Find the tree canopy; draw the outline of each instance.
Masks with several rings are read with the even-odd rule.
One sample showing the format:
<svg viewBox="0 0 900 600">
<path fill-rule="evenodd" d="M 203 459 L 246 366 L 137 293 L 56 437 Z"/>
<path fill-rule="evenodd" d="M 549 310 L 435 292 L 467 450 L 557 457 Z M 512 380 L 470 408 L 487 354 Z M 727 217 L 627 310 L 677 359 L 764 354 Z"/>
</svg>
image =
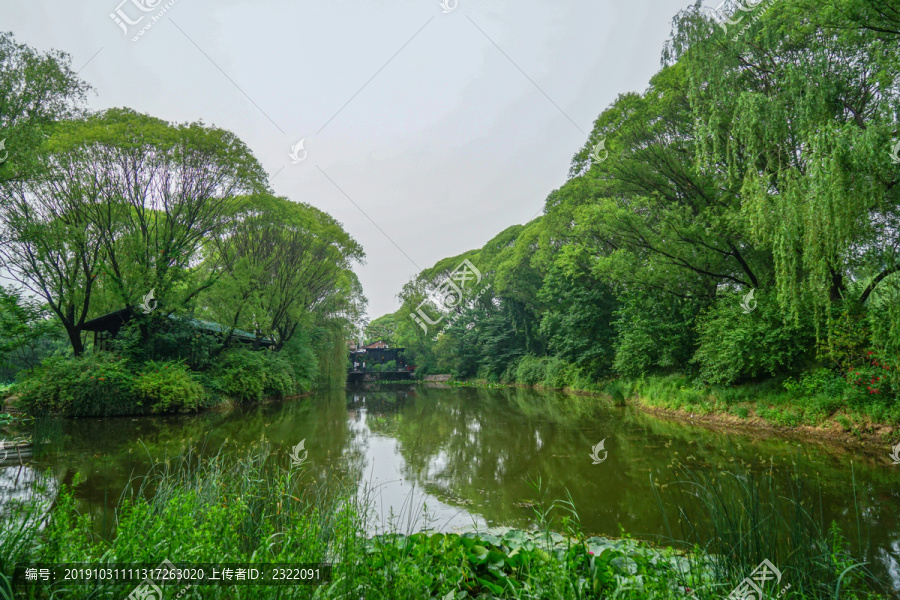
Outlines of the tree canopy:
<svg viewBox="0 0 900 600">
<path fill-rule="evenodd" d="M 610 377 L 679 371 L 711 383 L 724 384 L 792 374 L 820 365 L 842 376 L 875 355 L 888 367 L 884 376 L 894 378 L 900 363 L 900 323 L 898 319 L 900 219 L 898 141 L 900 52 L 896 44 L 900 7 L 895 1 L 830 0 L 826 2 L 756 3 L 736 26 L 714 22 L 698 3 L 676 15 L 660 69 L 643 92 L 622 93 L 597 119 L 584 144 L 573 156 L 568 181 L 548 195 L 543 216 L 527 224 L 509 227 L 481 248 L 443 260 L 420 274 L 399 293 L 404 306 L 389 319 L 396 324 L 395 342 L 411 348 L 425 369 L 495 379 L 590 387 Z M 475 264 L 493 285 L 489 293 L 453 306 L 454 324 L 436 340 L 410 317 L 431 288 L 465 257 Z M 900 380 L 877 391 L 896 395 Z"/>
<path fill-rule="evenodd" d="M 333 217 L 311 205 L 272 195 L 266 173 L 250 149 L 234 133 L 199 121 L 176 124 L 123 107 L 93 113 L 80 107 L 89 88 L 70 69 L 68 56 L 58 52 L 42 54 L 15 42 L 10 34 L 0 34 L 0 120 L 11 154 L 0 167 L 0 271 L 22 285 L 65 332 L 75 356 L 85 352 L 85 322 L 110 312 L 128 308 L 136 318 L 143 358 L 152 358 L 159 337 L 174 327 L 171 316 L 185 323 L 201 320 L 217 322 L 230 331 L 245 329 L 261 339 L 273 340 L 275 350 L 282 350 L 295 338 L 313 346 L 324 340 L 343 351 L 340 336 L 347 336 L 363 318 L 366 301 L 353 268 L 364 260 L 364 251 Z M 16 310 L 18 326 L 3 327 L 23 336 L 34 323 L 32 301 L 17 293 L 3 301 Z M 147 315 L 137 309 L 152 296 L 154 309 Z"/>
</svg>

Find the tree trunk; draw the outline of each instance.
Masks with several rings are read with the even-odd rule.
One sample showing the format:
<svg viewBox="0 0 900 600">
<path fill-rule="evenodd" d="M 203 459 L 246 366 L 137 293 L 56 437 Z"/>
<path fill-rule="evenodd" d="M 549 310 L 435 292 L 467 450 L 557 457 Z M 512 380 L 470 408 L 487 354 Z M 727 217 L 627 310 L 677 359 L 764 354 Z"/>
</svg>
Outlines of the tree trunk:
<svg viewBox="0 0 900 600">
<path fill-rule="evenodd" d="M 78 357 L 84 354 L 84 346 L 81 339 L 81 330 L 73 326 L 65 325 L 66 332 L 73 350 L 74 355 Z"/>
<path fill-rule="evenodd" d="M 832 284 L 830 290 L 830 298 L 831 302 L 838 302 L 842 297 L 843 293 L 846 289 L 843 283 L 843 276 L 839 271 L 832 270 L 831 272 Z"/>
</svg>

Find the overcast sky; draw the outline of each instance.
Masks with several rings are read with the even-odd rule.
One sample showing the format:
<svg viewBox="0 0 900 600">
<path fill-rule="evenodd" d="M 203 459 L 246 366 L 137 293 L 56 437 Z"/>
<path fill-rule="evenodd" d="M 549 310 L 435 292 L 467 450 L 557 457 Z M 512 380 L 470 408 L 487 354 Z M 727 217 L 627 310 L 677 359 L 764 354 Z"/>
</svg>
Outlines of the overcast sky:
<svg viewBox="0 0 900 600">
<path fill-rule="evenodd" d="M 660 53 L 676 13 L 692 4 L 691 0 L 443 0 L 386 0 L 379 2 L 356 0 L 124 0 L 0 0 L 0 29 L 13 31 L 17 40 L 42 50 L 57 49 L 70 53 L 74 69 L 96 89 L 89 106 L 96 109 L 125 106 L 171 121 L 202 121 L 236 132 L 249 146 L 267 170 L 275 193 L 314 205 L 336 217 L 367 252 L 367 263 L 357 269 L 368 298 L 370 319 L 398 309 L 397 292 L 415 273 L 440 259 L 479 247 L 508 226 L 527 222 L 541 210 L 547 194 L 564 183 L 572 155 L 585 143 L 595 118 L 622 92 L 643 90 L 660 65 Z M 301 162 L 294 164 L 289 153 L 302 140 Z M 132 38 L 162 12 L 162 16 L 134 42 Z"/>
</svg>

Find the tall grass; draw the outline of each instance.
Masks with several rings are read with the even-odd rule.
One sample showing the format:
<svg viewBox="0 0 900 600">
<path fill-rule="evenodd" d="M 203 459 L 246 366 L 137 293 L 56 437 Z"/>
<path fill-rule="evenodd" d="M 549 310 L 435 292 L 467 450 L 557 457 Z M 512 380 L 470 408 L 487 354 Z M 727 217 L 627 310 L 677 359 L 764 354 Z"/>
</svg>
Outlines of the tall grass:
<svg viewBox="0 0 900 600">
<path fill-rule="evenodd" d="M 7 600 L 13 597 L 10 578 L 15 564 L 26 562 L 31 558 L 33 550 L 38 544 L 49 518 L 50 511 L 52 507 L 54 492 L 52 480 L 49 476 L 43 477 L 23 467 L 0 469 L 0 476 L 7 480 L 3 484 L 13 483 L 13 489 L 25 489 L 22 493 L 7 492 L 0 507 L 0 599 Z M 23 477 L 27 479 L 27 487 L 17 485 Z M 10 488 L 7 484 L 0 486 Z"/>
<path fill-rule="evenodd" d="M 664 515 L 670 541 L 692 550 L 694 556 L 710 555 L 718 594 L 725 596 L 764 560 L 768 560 L 783 573 L 779 589 L 790 583 L 792 597 L 827 600 L 879 597 L 874 592 L 889 593 L 866 568 L 866 563 L 856 558 L 835 523 L 828 524 L 824 521 L 821 490 L 815 477 L 804 471 L 798 458 L 787 491 L 778 487 L 772 464 L 761 470 L 735 460 L 732 470 L 725 472 L 676 462 L 676 470 L 682 477 L 655 496 Z M 674 506 L 680 531 L 676 539 L 667 505 Z M 857 523 L 857 548 L 862 548 L 862 533 Z M 771 592 L 774 597 L 779 590 L 772 588 Z M 860 514 L 859 507 L 854 505 L 856 515 Z"/>
<path fill-rule="evenodd" d="M 742 418 L 755 417 L 777 425 L 785 426 L 839 424 L 845 429 L 858 434 L 864 431 L 874 432 L 872 422 L 893 426 L 900 424 L 900 404 L 877 394 L 863 399 L 841 378 L 823 369 L 801 377 L 799 382 L 793 380 L 771 379 L 760 382 L 729 386 L 704 384 L 683 374 L 673 374 L 662 376 L 645 376 L 629 381 L 615 380 L 627 389 L 626 398 L 635 397 L 640 404 L 701 414 L 728 413 Z M 885 438 L 897 438 L 897 431 L 883 434 Z"/>
<path fill-rule="evenodd" d="M 109 541 L 95 535 L 89 515 L 79 515 L 71 489 L 62 488 L 53 517 L 43 534 L 35 527 L 10 528 L 5 520 L 0 535 L 2 548 L 0 572 L 10 576 L 14 564 L 30 562 L 158 563 L 166 557 L 173 562 L 206 563 L 248 562 L 317 563 L 330 562 L 350 565 L 342 573 L 352 575 L 359 555 L 364 552 L 363 539 L 356 535 L 362 526 L 356 495 L 344 489 L 303 482 L 305 469 L 287 467 L 284 457 L 273 455 L 265 441 L 236 459 L 221 452 L 205 458 L 190 450 L 180 456 L 157 463 L 148 476 L 133 480 L 122 494 L 116 509 L 116 530 Z M 181 598 L 244 598 L 249 587 L 210 586 L 188 590 Z M 247 597 L 286 598 L 312 598 L 317 588 L 307 586 L 289 587 L 269 586 Z M 73 598 L 122 597 L 131 590 L 122 587 L 106 590 L 77 586 L 63 591 L 56 588 L 57 597 Z M 338 580 L 329 585 L 329 597 L 351 597 Z M 8 585 L 6 595 L 13 597 Z"/>
<path fill-rule="evenodd" d="M 400 520 L 392 521 L 389 531 L 371 537 L 372 493 L 359 495 L 356 486 L 312 484 L 306 466 L 290 466 L 285 452 L 275 452 L 263 441 L 242 453 L 232 448 L 204 457 L 193 450 L 157 463 L 148 476 L 134 479 L 117 502 L 115 530 L 108 539 L 97 536 L 89 515 L 79 515 L 71 489 L 61 488 L 52 520 L 42 528 L 25 501 L 22 516 L 33 515 L 30 525 L 6 518 L 0 526 L 0 575 L 9 576 L 14 565 L 31 562 L 154 563 L 167 559 L 175 563 L 333 563 L 333 581 L 319 586 L 196 586 L 187 589 L 181 599 L 265 598 L 398 600 L 495 598 L 601 600 L 685 599 L 693 592 L 695 599 L 721 598 L 765 557 L 774 562 L 793 585 L 791 598 L 863 598 L 864 578 L 837 533 L 818 526 L 806 502 L 788 503 L 794 512 L 783 514 L 771 476 L 735 473 L 721 478 L 696 469 L 686 470 L 677 511 L 687 530 L 683 551 L 659 550 L 631 541 L 585 536 L 571 497 L 536 511 L 537 531 L 469 534 L 413 533 L 410 521 L 405 535 L 399 534 Z M 0 578 L 0 598 L 123 598 L 132 588 L 119 586 L 14 588 Z M 539 480 L 533 487 L 547 506 L 545 489 Z M 718 559 L 710 561 L 702 551 L 712 552 Z"/>
</svg>

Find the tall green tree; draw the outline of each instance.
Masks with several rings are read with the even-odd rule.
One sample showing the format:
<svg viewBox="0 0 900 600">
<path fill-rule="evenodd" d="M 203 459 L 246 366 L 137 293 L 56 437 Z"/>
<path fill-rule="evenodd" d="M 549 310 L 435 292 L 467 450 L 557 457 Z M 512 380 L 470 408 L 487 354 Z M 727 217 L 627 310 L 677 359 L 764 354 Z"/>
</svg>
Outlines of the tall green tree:
<svg viewBox="0 0 900 600">
<path fill-rule="evenodd" d="M 233 327 L 241 326 L 274 337 L 276 350 L 282 348 L 302 324 L 316 314 L 334 316 L 354 313 L 354 303 L 360 296 L 352 278 L 345 277 L 355 263 L 364 260 L 363 249 L 333 218 L 309 205 L 267 195 L 257 195 L 244 200 L 232 223 L 217 239 L 217 248 L 209 270 L 215 271 L 220 261 L 229 275 L 222 288 L 216 292 L 219 313 L 227 316 L 226 322 Z"/>
<path fill-rule="evenodd" d="M 380 339 L 393 342 L 397 331 L 397 315 L 392 313 L 381 316 L 371 321 L 365 328 L 365 343 L 370 343 Z"/>
<path fill-rule="evenodd" d="M 841 28 L 827 22 L 844 9 L 860 4 L 831 0 L 818 12 L 804 12 L 786 2 L 774 5 L 735 42 L 689 11 L 679 17 L 668 57 L 686 69 L 692 117 L 697 122 L 698 157 L 702 172 L 720 187 L 735 190 L 754 241 L 772 250 L 779 300 L 797 316 L 804 305 L 812 305 L 822 314 L 829 305 L 846 298 L 864 304 L 875 288 L 900 269 L 895 249 L 898 245 L 898 168 L 890 161 L 900 112 L 897 79 L 900 51 L 895 44 L 845 18 Z M 848 296 L 850 282 L 863 280 L 867 283 Z M 883 9 L 894 3 L 878 2 Z"/>
<path fill-rule="evenodd" d="M 40 165 L 35 152 L 42 144 L 45 136 L 56 121 L 77 115 L 90 87 L 78 77 L 71 67 L 71 56 L 58 50 L 42 53 L 27 45 L 16 43 L 11 32 L 0 32 L 0 140 L 3 144 L 0 154 L 0 181 L 25 181 Z"/>
<path fill-rule="evenodd" d="M 38 364 L 41 357 L 41 346 L 54 338 L 59 325 L 52 320 L 50 311 L 38 301 L 25 295 L 21 289 L 0 286 L 0 379 L 10 377 L 20 370 L 30 368 Z"/>
<path fill-rule="evenodd" d="M 81 177 L 77 170 L 57 168 L 50 154 L 43 156 L 43 167 L 26 182 L 7 180 L 0 187 L 0 259 L 10 276 L 42 299 L 57 317 L 65 330 L 75 355 L 81 355 L 84 350 L 82 331 L 91 309 L 91 302 L 105 259 L 102 234 L 85 209 L 90 203 L 102 201 L 101 183 L 96 179 Z"/>
<path fill-rule="evenodd" d="M 112 109 L 83 120 L 68 123 L 52 140 L 56 171 L 67 171 L 75 182 L 98 182 L 100 195 L 83 203 L 81 210 L 98 231 L 103 247 L 105 284 L 121 305 L 134 307 L 153 289 L 163 316 L 191 302 L 202 290 L 209 288 L 222 273 L 221 264 L 204 272 L 205 277 L 197 277 L 199 264 L 210 254 L 212 240 L 230 225 L 237 198 L 266 189 L 266 174 L 248 148 L 233 133 L 199 123 L 173 124 L 126 109 Z"/>
</svg>

